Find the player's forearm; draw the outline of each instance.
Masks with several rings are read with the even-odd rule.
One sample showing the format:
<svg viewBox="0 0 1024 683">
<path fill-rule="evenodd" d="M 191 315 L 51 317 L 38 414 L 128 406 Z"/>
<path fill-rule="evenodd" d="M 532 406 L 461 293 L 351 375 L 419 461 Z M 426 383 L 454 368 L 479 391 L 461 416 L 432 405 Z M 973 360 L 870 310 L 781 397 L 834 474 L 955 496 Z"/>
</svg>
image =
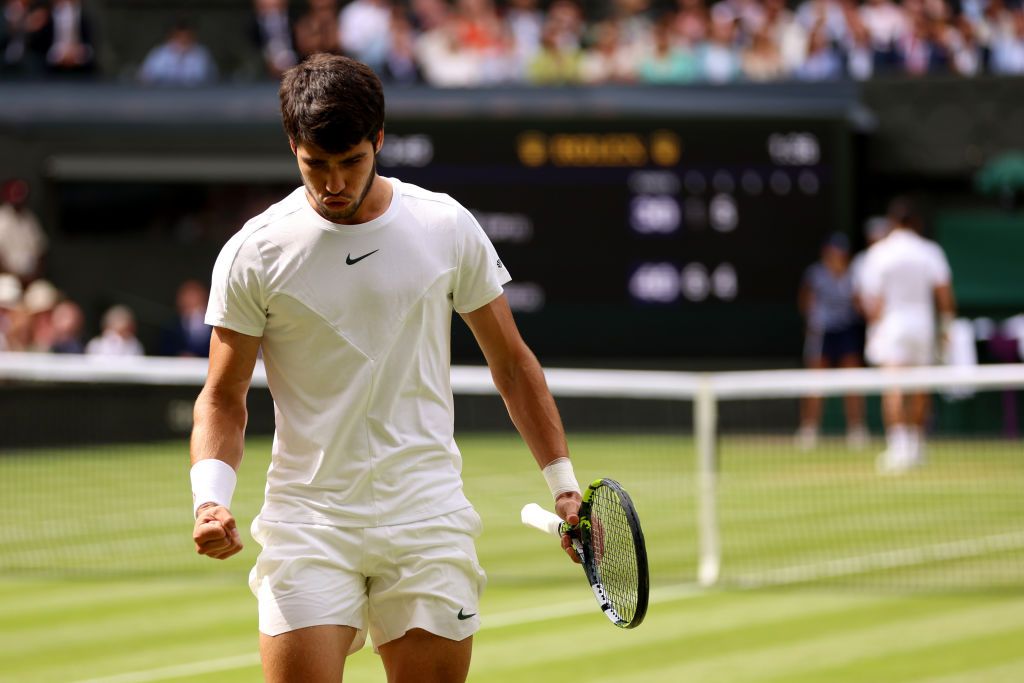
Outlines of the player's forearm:
<svg viewBox="0 0 1024 683">
<path fill-rule="evenodd" d="M 492 367 L 492 373 L 496 386 L 504 400 L 512 420 L 540 467 L 544 467 L 555 459 L 568 456 L 568 448 L 561 419 L 553 398 L 547 386 L 541 366 L 530 351 L 524 348 L 513 361 L 507 363 L 502 367 Z"/>
<path fill-rule="evenodd" d="M 213 458 L 219 459 L 229 464 L 233 469 L 237 470 L 242 460 L 247 412 L 244 401 L 208 389 L 204 389 L 195 403 L 194 422 L 191 440 L 191 460 L 192 464 L 204 459 Z"/>
</svg>

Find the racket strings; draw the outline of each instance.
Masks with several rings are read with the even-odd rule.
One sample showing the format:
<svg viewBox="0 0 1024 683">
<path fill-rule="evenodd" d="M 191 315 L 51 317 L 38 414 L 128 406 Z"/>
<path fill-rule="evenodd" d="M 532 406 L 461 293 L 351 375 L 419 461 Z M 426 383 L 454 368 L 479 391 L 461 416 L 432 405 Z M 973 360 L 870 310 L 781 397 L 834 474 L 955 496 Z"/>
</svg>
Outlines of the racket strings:
<svg viewBox="0 0 1024 683">
<path fill-rule="evenodd" d="M 624 620 L 631 621 L 637 609 L 638 601 L 639 569 L 632 526 L 616 492 L 608 487 L 600 487 L 595 493 L 591 506 L 591 550 L 593 554 L 595 570 L 614 608 Z"/>
</svg>

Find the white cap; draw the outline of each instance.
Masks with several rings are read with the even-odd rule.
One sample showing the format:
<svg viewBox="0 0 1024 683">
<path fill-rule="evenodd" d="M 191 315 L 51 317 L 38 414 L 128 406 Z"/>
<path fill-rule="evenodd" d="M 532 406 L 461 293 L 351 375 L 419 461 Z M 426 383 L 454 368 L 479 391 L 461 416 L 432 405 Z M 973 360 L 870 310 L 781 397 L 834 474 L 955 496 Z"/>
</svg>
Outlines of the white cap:
<svg viewBox="0 0 1024 683">
<path fill-rule="evenodd" d="M 16 276 L 3 272 L 0 276 L 0 308 L 13 308 L 17 306 L 21 299 L 22 293 L 22 287 L 20 281 Z"/>
<path fill-rule="evenodd" d="M 59 292 L 53 284 L 46 280 L 40 279 L 32 282 L 25 290 L 23 303 L 30 313 L 37 313 L 50 310 L 56 306 L 60 298 Z"/>
</svg>

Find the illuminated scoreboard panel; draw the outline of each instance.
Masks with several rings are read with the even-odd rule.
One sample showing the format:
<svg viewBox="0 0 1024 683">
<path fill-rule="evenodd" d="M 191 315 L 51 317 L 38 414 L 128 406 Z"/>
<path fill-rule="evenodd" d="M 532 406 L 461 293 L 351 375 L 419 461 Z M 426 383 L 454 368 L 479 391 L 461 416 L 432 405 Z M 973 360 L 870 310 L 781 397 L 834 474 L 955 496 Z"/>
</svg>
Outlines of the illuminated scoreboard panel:
<svg viewBox="0 0 1024 683">
<path fill-rule="evenodd" d="M 839 156 L 845 128 L 837 121 L 660 121 L 647 119 L 627 122 L 481 122 L 471 127 L 433 123 L 415 127 L 392 124 L 380 159 L 382 170 L 433 190 L 450 193 L 475 213 L 514 276 L 507 293 L 534 346 L 553 355 L 798 355 L 800 323 L 795 312 L 796 292 L 803 269 L 815 259 L 822 237 L 845 224 L 841 207 L 846 173 Z M 761 332 L 757 348 L 751 348 L 751 336 Z"/>
</svg>

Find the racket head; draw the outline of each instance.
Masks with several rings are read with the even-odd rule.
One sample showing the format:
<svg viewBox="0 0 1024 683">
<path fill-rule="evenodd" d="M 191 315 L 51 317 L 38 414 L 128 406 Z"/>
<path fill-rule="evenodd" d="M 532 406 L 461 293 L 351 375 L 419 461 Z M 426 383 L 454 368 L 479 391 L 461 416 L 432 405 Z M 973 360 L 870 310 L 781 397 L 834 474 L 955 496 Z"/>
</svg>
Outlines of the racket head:
<svg viewBox="0 0 1024 683">
<path fill-rule="evenodd" d="M 580 512 L 579 536 L 583 552 L 582 560 L 589 579 L 600 601 L 604 598 L 612 608 L 604 611 L 616 625 L 622 628 L 634 628 L 642 622 L 646 614 L 649 600 L 649 573 L 645 541 L 635 507 L 629 495 L 617 481 L 605 477 L 592 482 L 584 494 Z"/>
</svg>

